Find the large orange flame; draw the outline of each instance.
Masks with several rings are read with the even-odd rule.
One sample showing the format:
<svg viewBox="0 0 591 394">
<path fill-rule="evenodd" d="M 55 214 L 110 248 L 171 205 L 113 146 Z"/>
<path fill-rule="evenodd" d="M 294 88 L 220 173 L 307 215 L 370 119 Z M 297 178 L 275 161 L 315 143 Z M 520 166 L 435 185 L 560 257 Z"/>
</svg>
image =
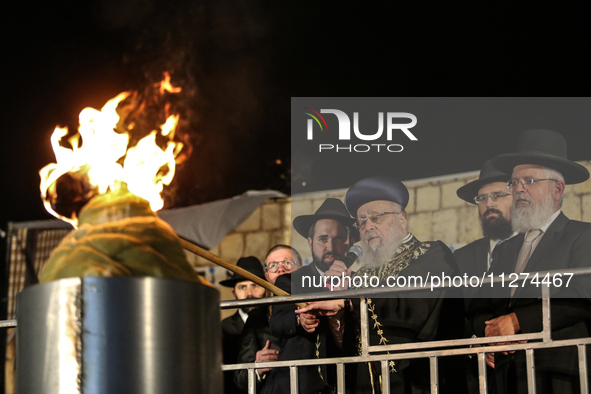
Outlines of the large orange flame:
<svg viewBox="0 0 591 394">
<path fill-rule="evenodd" d="M 58 163 L 49 164 L 39 171 L 41 179 L 40 188 L 45 207 L 53 215 L 76 226 L 78 221 L 75 214 L 71 217 L 67 217 L 57 212 L 52 205 L 57 180 L 65 174 L 74 174 L 85 181 L 94 195 L 118 190 L 125 187 L 132 193 L 147 200 L 154 212 L 163 207 L 162 192 L 164 185 L 170 185 L 175 173 L 175 160 L 183 147 L 182 143 L 173 141 L 179 121 L 179 115 L 173 114 L 167 117 L 165 122 L 156 130 L 152 131 L 133 146 L 129 147 L 130 137 L 129 132 L 116 132 L 121 117 L 117 111 L 118 105 L 133 94 L 130 92 L 123 92 L 107 102 L 100 111 L 92 108 L 86 108 L 80 113 L 78 133 L 68 139 L 71 149 L 62 145 L 62 140 L 68 133 L 68 128 L 56 127 L 50 140 Z M 164 81 L 156 85 L 160 94 L 180 92 L 181 88 L 171 86 L 170 75 L 165 73 Z M 166 146 L 162 149 L 156 142 L 157 134 L 166 139 Z M 131 129 L 135 126 L 132 121 L 126 128 Z M 165 106 L 165 112 L 169 113 L 169 106 Z M 143 108 L 144 102 L 138 108 Z"/>
</svg>

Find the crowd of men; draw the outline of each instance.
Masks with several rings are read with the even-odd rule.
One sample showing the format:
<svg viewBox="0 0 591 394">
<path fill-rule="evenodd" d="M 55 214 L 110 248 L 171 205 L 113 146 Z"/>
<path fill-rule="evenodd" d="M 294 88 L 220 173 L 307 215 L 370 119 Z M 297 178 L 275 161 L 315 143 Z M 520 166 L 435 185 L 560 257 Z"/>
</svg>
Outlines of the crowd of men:
<svg viewBox="0 0 591 394">
<path fill-rule="evenodd" d="M 402 182 L 389 176 L 373 176 L 360 180 L 347 190 L 344 201 L 328 197 L 315 213 L 295 217 L 293 228 L 308 241 L 313 262 L 305 266 L 296 250 L 286 245 L 273 246 L 262 264 L 254 257 L 240 259 L 239 266 L 293 294 L 391 287 L 394 280 L 427 279 L 430 275 L 479 277 L 529 273 L 558 270 L 562 272 L 591 266 L 591 224 L 568 219 L 561 210 L 566 184 L 584 183 L 589 177 L 588 169 L 567 158 L 566 142 L 560 134 L 549 130 L 527 130 L 519 136 L 516 153 L 502 154 L 483 163 L 479 178 L 457 189 L 458 198 L 477 206 L 484 237 L 452 252 L 442 241 L 420 241 L 409 230 L 409 218 L 405 209 L 409 201 L 409 192 Z M 408 292 L 392 291 L 367 299 L 367 316 L 370 345 L 391 345 L 475 337 L 490 337 L 541 332 L 543 327 L 543 303 L 539 279 L 514 286 L 439 287 Z M 306 305 L 282 304 L 240 310 L 223 321 L 224 339 L 224 364 L 355 356 L 360 355 L 361 310 L 358 298 L 344 299 L 310 302 Z M 432 393 L 428 358 L 410 358 L 391 360 L 386 371 L 379 362 L 346 363 L 345 376 L 347 393 L 381 393 L 387 383 L 391 393 Z M 589 337 L 591 326 L 591 277 L 575 276 L 567 286 L 564 280 L 551 286 L 551 338 L 555 341 Z M 542 347 L 534 351 L 535 374 L 533 380 L 537 393 L 581 393 L 578 347 L 572 346 Z M 492 352 L 486 354 L 488 391 L 492 393 L 528 393 L 528 369 L 524 350 Z M 477 360 L 470 356 L 446 356 L 439 359 L 439 393 L 479 393 Z M 298 370 L 298 387 L 300 393 L 336 393 L 336 371 L 333 365 L 302 366 Z M 289 368 L 261 368 L 256 370 L 258 393 L 290 393 Z M 236 275 L 221 284 L 231 287 L 237 299 L 258 298 L 271 294 L 245 278 Z M 247 371 L 226 372 L 226 393 L 247 392 Z M 352 271 L 349 249 L 358 243 L 362 252 Z"/>
</svg>

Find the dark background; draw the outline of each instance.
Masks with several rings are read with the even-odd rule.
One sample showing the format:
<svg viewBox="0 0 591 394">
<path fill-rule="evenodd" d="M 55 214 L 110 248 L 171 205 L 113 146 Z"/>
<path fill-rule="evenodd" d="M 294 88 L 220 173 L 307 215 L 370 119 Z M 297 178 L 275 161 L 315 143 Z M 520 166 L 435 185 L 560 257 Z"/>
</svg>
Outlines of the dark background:
<svg viewBox="0 0 591 394">
<path fill-rule="evenodd" d="M 86 106 L 97 108 L 123 90 L 139 89 L 160 79 L 163 71 L 173 71 L 173 83 L 182 87 L 193 150 L 191 158 L 179 170 L 165 207 L 185 206 L 233 196 L 250 189 L 274 188 L 290 194 L 290 97 L 357 96 L 379 97 L 462 96 L 520 96 L 587 95 L 589 90 L 587 52 L 581 45 L 586 40 L 588 25 L 581 10 L 513 5 L 508 8 L 422 7 L 418 9 L 399 4 L 378 8 L 372 4 L 319 2 L 236 1 L 92 0 L 75 3 L 10 4 L 5 11 L 2 26 L 4 76 L 3 80 L 0 229 L 6 229 L 6 222 L 51 218 L 44 210 L 39 196 L 37 171 L 55 159 L 48 140 L 56 124 L 76 127 L 78 113 Z M 493 135 L 471 130 L 458 130 L 453 140 L 441 135 L 420 144 L 421 156 L 408 163 L 401 178 L 414 179 L 479 169 L 483 158 L 499 153 L 515 138 L 515 130 L 496 129 Z M 568 134 L 570 157 L 579 161 L 590 157 L 585 129 L 574 144 Z M 458 138 L 464 141 L 464 152 L 442 160 L 435 150 L 446 144 L 453 145 Z"/>
</svg>

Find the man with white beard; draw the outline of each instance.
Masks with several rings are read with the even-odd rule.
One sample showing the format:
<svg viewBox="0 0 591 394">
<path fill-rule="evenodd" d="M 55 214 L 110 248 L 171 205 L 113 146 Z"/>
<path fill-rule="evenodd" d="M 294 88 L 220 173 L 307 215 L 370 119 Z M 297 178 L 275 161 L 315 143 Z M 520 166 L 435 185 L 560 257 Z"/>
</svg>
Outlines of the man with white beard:
<svg viewBox="0 0 591 394">
<path fill-rule="evenodd" d="M 428 274 L 453 276 L 458 274 L 453 256 L 449 248 L 440 241 L 421 242 L 408 231 L 407 215 L 405 208 L 409 199 L 408 189 L 401 182 L 388 176 L 377 176 L 360 180 L 347 191 L 345 201 L 348 211 L 357 218 L 355 225 L 360 231 L 363 253 L 360 259 L 361 268 L 351 276 L 351 284 L 367 288 L 380 288 L 397 287 L 392 280 L 403 279 L 410 284 L 410 277 L 427 279 Z M 368 299 L 369 333 L 370 345 L 397 344 L 452 338 L 461 336 L 463 324 L 463 307 L 460 299 L 448 299 L 448 290 L 437 289 L 408 293 L 390 293 L 381 298 Z M 414 393 L 429 392 L 429 362 L 425 359 L 390 361 L 390 393 Z M 345 316 L 349 311 L 350 304 L 341 300 L 313 303 L 299 311 L 315 310 L 325 314 L 344 317 L 343 350 L 354 356 L 359 344 L 355 334 L 359 328 L 359 321 L 348 320 Z M 348 380 L 347 387 L 354 387 L 354 393 L 381 393 L 381 367 L 379 363 L 363 363 L 354 365 L 344 374 Z M 447 358 L 447 363 L 441 363 L 439 387 L 443 391 L 462 393 L 463 376 L 450 377 L 445 368 L 451 364 Z M 359 311 L 359 301 L 354 298 L 352 310 Z M 372 277 L 378 280 L 366 279 Z"/>
<path fill-rule="evenodd" d="M 512 178 L 507 184 L 513 195 L 512 226 L 519 234 L 498 247 L 494 255 L 491 270 L 494 274 L 525 273 L 552 270 L 567 271 L 571 269 L 591 266 L 591 224 L 570 220 L 560 211 L 566 184 L 582 183 L 590 177 L 587 168 L 567 159 L 565 139 L 559 134 L 549 130 L 529 130 L 522 133 L 518 141 L 518 152 L 499 156 L 493 160 L 493 165 L 503 172 L 512 171 Z M 542 328 L 542 306 L 540 286 L 530 281 L 513 288 L 506 287 L 496 292 L 483 288 L 483 296 L 492 297 L 475 300 L 471 309 L 475 332 L 481 336 L 493 336 L 540 332 Z M 591 333 L 590 277 L 574 277 L 566 287 L 566 276 L 561 286 L 554 285 L 551 289 L 551 336 L 553 340 L 581 338 L 589 337 Z M 535 382 L 537 393 L 580 393 L 578 354 L 575 346 L 548 349 L 535 350 Z M 496 393 L 518 393 L 527 392 L 527 372 L 524 351 L 508 353 L 496 353 L 487 358 L 487 363 L 495 369 Z"/>
</svg>

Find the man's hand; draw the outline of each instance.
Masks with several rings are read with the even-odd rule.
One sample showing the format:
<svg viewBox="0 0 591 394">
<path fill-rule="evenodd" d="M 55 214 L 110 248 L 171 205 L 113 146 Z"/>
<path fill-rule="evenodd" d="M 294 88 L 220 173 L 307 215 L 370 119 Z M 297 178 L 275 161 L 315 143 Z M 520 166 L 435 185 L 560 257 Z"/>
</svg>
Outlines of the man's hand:
<svg viewBox="0 0 591 394">
<path fill-rule="evenodd" d="M 494 369 L 495 367 L 495 361 L 494 363 L 495 358 L 494 357 L 495 353 L 486 353 L 485 357 L 485 361 L 488 366 Z"/>
<path fill-rule="evenodd" d="M 337 300 L 319 301 L 309 303 L 306 307 L 294 311 L 302 316 L 302 313 L 309 313 L 313 314 L 317 316 L 335 316 L 344 309 L 345 303 L 345 299 L 341 299 Z"/>
<path fill-rule="evenodd" d="M 318 316 L 312 313 L 306 313 L 298 315 L 300 316 L 300 324 L 305 331 L 309 333 L 310 333 L 314 332 L 316 328 L 319 324 L 319 320 Z"/>
<path fill-rule="evenodd" d="M 328 283 L 335 283 L 330 281 L 331 276 L 338 277 L 340 280 L 340 286 L 335 286 L 331 288 L 332 291 L 347 290 L 348 288 L 348 281 L 343 280 L 343 275 L 350 277 L 351 275 L 351 269 L 347 268 L 344 262 L 339 260 L 335 260 L 328 270 L 325 272 L 325 276 L 330 279 Z"/>
<path fill-rule="evenodd" d="M 255 362 L 261 362 L 278 361 L 278 351 L 270 348 L 270 340 L 267 340 L 265 347 L 257 352 L 256 355 Z M 273 368 L 260 368 L 256 371 L 261 375 L 270 371 Z"/>
<path fill-rule="evenodd" d="M 485 322 L 486 325 L 485 330 L 485 337 L 509 335 L 513 335 L 520 332 L 520 324 L 514 312 L 507 315 L 503 315 Z M 493 344 L 498 346 L 502 345 L 527 343 L 527 341 L 518 341 L 516 342 L 506 342 Z M 487 353 L 487 364 L 493 368 L 494 368 L 494 355 L 491 363 L 489 363 L 489 355 L 493 355 L 492 353 Z M 505 356 L 516 351 L 511 351 L 509 352 L 502 352 Z"/>
<path fill-rule="evenodd" d="M 517 334 L 520 330 L 520 326 L 517 318 L 514 312 L 507 315 L 503 315 L 493 319 L 484 322 L 486 323 L 485 331 L 485 337 L 511 335 Z"/>
</svg>

